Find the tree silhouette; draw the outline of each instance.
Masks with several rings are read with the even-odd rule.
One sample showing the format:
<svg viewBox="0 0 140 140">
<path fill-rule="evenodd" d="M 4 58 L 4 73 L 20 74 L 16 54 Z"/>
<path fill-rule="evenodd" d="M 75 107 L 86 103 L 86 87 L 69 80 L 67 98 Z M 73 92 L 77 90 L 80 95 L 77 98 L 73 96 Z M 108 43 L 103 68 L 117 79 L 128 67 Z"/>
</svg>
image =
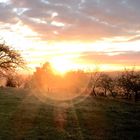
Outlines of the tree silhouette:
<svg viewBox="0 0 140 140">
<path fill-rule="evenodd" d="M 113 95 L 114 84 L 113 80 L 109 75 L 105 74 L 101 74 L 99 80 L 98 81 L 98 85 L 97 86 L 103 90 L 104 96 L 108 95 L 107 94 L 107 92 L 108 92 L 112 93 L 110 94 Z"/>
<path fill-rule="evenodd" d="M 1 43 L 0 46 L 0 69 L 2 72 L 8 70 L 15 70 L 15 68 L 20 67 L 22 67 L 23 68 L 25 64 L 25 62 L 21 56 L 21 54 L 17 51 L 12 48 L 4 43 Z"/>
<path fill-rule="evenodd" d="M 90 81 L 89 86 L 92 87 L 92 90 L 90 94 L 93 96 L 97 96 L 96 90 L 95 89 L 97 88 L 100 77 L 100 73 L 97 71 L 95 72 L 91 75 L 91 77 Z"/>
<path fill-rule="evenodd" d="M 132 94 L 134 97 L 135 102 L 137 100 L 140 93 L 140 73 L 136 72 L 133 70 L 129 71 L 125 70 L 126 71 L 122 73 L 118 79 L 118 83 L 120 87 L 121 87 L 124 92 L 125 95 L 128 99 L 131 98 Z"/>
</svg>

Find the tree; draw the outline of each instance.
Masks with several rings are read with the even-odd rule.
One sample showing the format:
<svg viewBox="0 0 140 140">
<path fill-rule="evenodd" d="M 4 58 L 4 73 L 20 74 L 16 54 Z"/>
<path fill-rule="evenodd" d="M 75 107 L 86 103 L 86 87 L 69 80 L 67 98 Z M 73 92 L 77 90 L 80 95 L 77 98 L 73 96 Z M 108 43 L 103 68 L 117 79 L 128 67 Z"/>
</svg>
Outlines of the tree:
<svg viewBox="0 0 140 140">
<path fill-rule="evenodd" d="M 98 71 L 94 72 L 91 76 L 90 83 L 89 81 L 89 86 L 92 87 L 92 90 L 90 94 L 93 96 L 97 96 L 97 94 L 95 90 L 97 88 L 98 82 L 100 78 L 100 73 Z"/>
<path fill-rule="evenodd" d="M 105 97 L 107 94 L 107 92 L 110 92 L 112 96 L 114 96 L 114 92 L 113 92 L 115 84 L 114 81 L 109 75 L 105 74 L 101 74 L 99 80 L 98 81 L 98 85 L 97 85 L 102 91 L 103 89 L 103 93 Z"/>
<path fill-rule="evenodd" d="M 20 53 L 4 43 L 0 43 L 0 68 L 1 72 L 3 72 L 8 70 L 12 71 L 10 70 L 15 70 L 15 68 L 20 67 L 22 67 L 22 69 L 25 64 L 24 60 L 22 59 L 24 58 L 22 58 Z"/>
<path fill-rule="evenodd" d="M 127 98 L 127 99 L 131 98 L 132 94 L 134 96 L 134 100 L 136 101 L 140 93 L 140 74 L 139 72 L 135 72 L 134 69 L 130 71 L 126 70 L 122 73 L 118 79 L 118 84 L 122 89 L 124 93 Z"/>
<path fill-rule="evenodd" d="M 37 88 L 40 89 L 44 89 L 44 90 L 48 89 L 52 86 L 54 85 L 54 74 L 51 66 L 50 63 L 46 62 L 42 67 L 37 67 L 36 70 L 33 75 L 31 81 L 32 85 L 31 83 L 32 86 Z"/>
<path fill-rule="evenodd" d="M 8 87 L 14 87 L 19 88 L 24 87 L 25 81 L 25 77 L 23 75 L 16 73 L 9 73 L 7 77 L 6 76 L 7 80 L 6 85 Z"/>
</svg>

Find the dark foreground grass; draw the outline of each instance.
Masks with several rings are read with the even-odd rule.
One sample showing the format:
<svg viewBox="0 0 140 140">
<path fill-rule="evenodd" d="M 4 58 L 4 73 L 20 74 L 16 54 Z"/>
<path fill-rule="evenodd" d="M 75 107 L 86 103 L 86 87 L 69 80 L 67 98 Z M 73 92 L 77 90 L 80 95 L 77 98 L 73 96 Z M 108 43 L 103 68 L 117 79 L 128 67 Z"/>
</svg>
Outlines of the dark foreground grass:
<svg viewBox="0 0 140 140">
<path fill-rule="evenodd" d="M 83 101 L 77 104 L 73 104 L 73 102 L 68 102 L 56 104 L 55 105 L 49 104 L 47 100 L 43 102 L 34 96 L 29 93 L 28 91 L 19 89 L 6 88 L 4 89 L 0 89 L 0 140 L 95 140 L 99 139 L 104 140 L 140 140 L 140 104 L 128 103 L 112 100 L 101 98 L 96 98 L 88 97 Z"/>
</svg>

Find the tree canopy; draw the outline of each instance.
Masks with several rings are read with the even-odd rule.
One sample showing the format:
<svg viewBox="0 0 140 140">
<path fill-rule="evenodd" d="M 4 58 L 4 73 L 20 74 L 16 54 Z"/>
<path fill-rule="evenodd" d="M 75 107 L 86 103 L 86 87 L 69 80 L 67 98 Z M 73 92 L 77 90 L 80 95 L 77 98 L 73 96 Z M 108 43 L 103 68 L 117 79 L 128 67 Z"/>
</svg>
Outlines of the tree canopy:
<svg viewBox="0 0 140 140">
<path fill-rule="evenodd" d="M 0 70 L 2 71 L 11 70 L 15 70 L 15 68 L 19 67 L 23 67 L 25 64 L 25 62 L 22 57 L 20 53 L 12 48 L 12 47 L 9 46 L 4 43 L 0 43 Z"/>
</svg>

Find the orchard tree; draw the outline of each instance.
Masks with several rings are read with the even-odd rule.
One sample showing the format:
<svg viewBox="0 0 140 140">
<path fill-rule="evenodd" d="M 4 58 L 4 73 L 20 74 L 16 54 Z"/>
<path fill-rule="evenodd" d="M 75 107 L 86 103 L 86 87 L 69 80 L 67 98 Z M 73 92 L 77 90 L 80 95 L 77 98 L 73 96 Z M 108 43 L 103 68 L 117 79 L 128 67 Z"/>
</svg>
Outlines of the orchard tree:
<svg viewBox="0 0 140 140">
<path fill-rule="evenodd" d="M 118 83 L 119 85 L 122 89 L 125 95 L 128 99 L 131 98 L 132 94 L 134 97 L 135 102 L 139 97 L 140 95 L 140 74 L 139 72 L 135 72 L 134 69 L 130 71 L 126 70 L 122 73 L 118 79 Z"/>
<path fill-rule="evenodd" d="M 91 95 L 93 96 L 97 96 L 96 89 L 98 87 L 98 83 L 100 78 L 100 74 L 102 73 L 100 73 L 98 71 L 94 72 L 91 76 L 91 79 L 89 83 L 89 86 L 92 87 Z"/>
<path fill-rule="evenodd" d="M 101 89 L 102 89 L 105 97 L 107 94 L 107 92 L 110 92 L 113 97 L 114 91 L 113 92 L 115 85 L 115 84 L 113 79 L 111 79 L 113 78 L 106 74 L 101 74 L 99 80 L 98 81 L 98 85 L 97 86 Z"/>
</svg>

